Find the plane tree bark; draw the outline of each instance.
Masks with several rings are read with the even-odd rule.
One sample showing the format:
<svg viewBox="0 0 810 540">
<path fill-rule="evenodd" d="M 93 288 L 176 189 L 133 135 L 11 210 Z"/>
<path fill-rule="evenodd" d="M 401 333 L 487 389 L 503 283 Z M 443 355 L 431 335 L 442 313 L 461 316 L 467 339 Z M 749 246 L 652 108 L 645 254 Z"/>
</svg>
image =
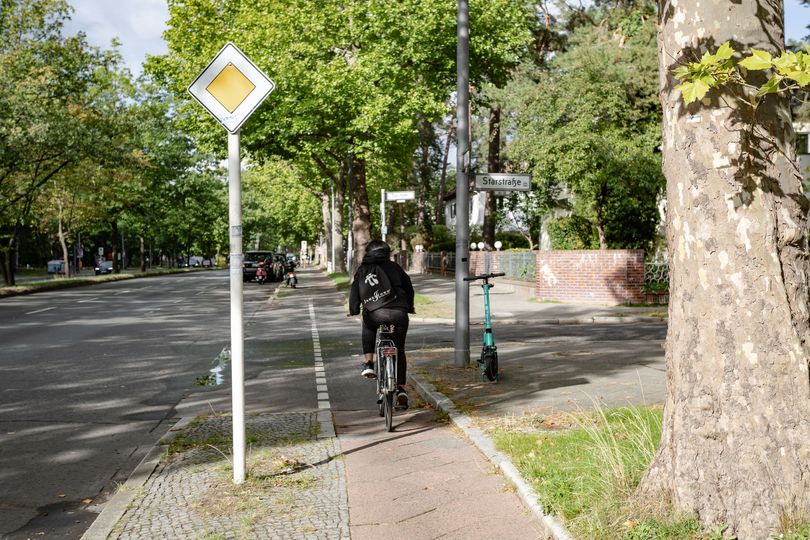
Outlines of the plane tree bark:
<svg viewBox="0 0 810 540">
<path fill-rule="evenodd" d="M 661 445 L 639 488 L 642 498 L 666 495 L 676 508 L 695 514 L 705 526 L 727 525 L 726 533 L 742 538 L 764 538 L 778 529 L 810 520 L 810 405 L 808 285 L 807 207 L 795 161 L 792 124 L 786 98 L 772 95 L 753 108 L 751 91 L 740 86 L 710 92 L 703 100 L 686 106 L 671 71 L 681 62 L 692 61 L 729 39 L 737 50 L 759 49 L 775 53 L 783 47 L 783 2 L 748 0 L 717 3 L 683 0 L 677 3 L 659 1 L 660 94 L 664 112 L 663 167 L 667 181 L 670 282 L 669 326 L 666 345 L 668 388 Z"/>
</svg>

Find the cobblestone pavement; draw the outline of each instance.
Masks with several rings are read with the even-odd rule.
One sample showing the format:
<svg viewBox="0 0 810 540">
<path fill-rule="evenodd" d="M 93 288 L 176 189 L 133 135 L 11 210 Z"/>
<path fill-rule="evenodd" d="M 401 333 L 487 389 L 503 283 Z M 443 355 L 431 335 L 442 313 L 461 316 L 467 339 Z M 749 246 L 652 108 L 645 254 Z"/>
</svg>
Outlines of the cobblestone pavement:
<svg viewBox="0 0 810 540">
<path fill-rule="evenodd" d="M 335 438 L 317 436 L 319 428 L 315 412 L 247 415 L 246 419 L 247 441 L 247 479 L 240 487 L 233 484 L 231 467 L 226 456 L 230 454 L 231 416 L 200 416 L 175 436 L 175 447 L 188 449 L 168 459 L 163 458 L 108 537 L 115 539 L 173 538 L 206 539 L 346 539 L 350 537 L 345 467 Z"/>
</svg>

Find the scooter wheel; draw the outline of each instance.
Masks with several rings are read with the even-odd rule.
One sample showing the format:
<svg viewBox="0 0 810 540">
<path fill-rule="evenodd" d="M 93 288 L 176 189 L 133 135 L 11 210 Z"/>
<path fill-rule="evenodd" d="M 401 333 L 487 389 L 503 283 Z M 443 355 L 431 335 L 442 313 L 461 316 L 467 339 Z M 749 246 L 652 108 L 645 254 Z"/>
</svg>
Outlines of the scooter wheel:
<svg viewBox="0 0 810 540">
<path fill-rule="evenodd" d="M 481 364 L 482 374 L 484 376 L 491 382 L 498 380 L 498 360 L 496 351 L 488 351 L 482 354 L 482 360 Z"/>
</svg>

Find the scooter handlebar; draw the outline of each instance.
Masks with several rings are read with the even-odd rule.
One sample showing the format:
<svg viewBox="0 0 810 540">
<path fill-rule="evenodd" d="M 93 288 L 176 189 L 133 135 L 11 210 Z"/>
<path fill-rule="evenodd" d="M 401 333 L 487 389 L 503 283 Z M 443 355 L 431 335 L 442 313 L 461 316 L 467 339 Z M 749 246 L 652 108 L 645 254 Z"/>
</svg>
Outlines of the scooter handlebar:
<svg viewBox="0 0 810 540">
<path fill-rule="evenodd" d="M 496 277 L 501 277 L 506 275 L 505 273 L 501 272 L 499 273 L 495 273 L 483 274 L 471 277 L 463 278 L 464 281 L 472 281 L 480 279 L 488 279 Z"/>
</svg>

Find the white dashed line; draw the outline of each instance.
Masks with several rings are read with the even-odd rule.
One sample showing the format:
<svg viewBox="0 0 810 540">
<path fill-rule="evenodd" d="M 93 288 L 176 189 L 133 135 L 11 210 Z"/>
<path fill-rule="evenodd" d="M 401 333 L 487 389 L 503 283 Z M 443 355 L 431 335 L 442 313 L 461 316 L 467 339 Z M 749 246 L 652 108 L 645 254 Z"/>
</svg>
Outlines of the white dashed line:
<svg viewBox="0 0 810 540">
<path fill-rule="evenodd" d="M 331 409 L 325 374 L 325 370 L 321 353 L 321 348 L 318 331 L 315 318 L 315 311 L 311 299 L 308 308 L 311 321 L 311 330 L 314 352 L 314 365 L 316 380 L 316 385 L 318 404 L 318 409 Z"/>
<path fill-rule="evenodd" d="M 46 308 L 45 308 L 26 313 L 26 315 L 31 315 L 55 309 L 55 307 L 48 307 Z"/>
</svg>

